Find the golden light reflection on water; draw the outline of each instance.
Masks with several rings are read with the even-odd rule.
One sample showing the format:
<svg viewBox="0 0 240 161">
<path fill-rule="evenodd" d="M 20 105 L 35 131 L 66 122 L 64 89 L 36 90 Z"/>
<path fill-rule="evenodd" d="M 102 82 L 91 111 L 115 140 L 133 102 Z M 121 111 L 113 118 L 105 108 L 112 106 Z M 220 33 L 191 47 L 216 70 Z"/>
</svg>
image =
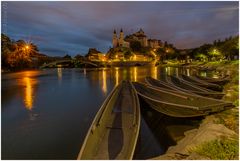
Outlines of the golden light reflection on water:
<svg viewBox="0 0 240 161">
<path fill-rule="evenodd" d="M 170 77 L 171 73 L 171 67 L 167 67 L 166 69 L 167 75 L 169 75 Z"/>
<path fill-rule="evenodd" d="M 158 68 L 156 67 L 152 67 L 151 70 L 151 77 L 155 78 L 153 79 L 158 79 Z"/>
<path fill-rule="evenodd" d="M 116 81 L 115 79 L 115 85 L 117 86 L 119 83 L 119 68 L 117 66 L 115 69 L 115 77 Z"/>
<path fill-rule="evenodd" d="M 133 70 L 133 81 L 135 81 L 136 83 L 137 79 L 137 75 L 138 75 L 137 71 L 137 67 L 134 67 Z"/>
<path fill-rule="evenodd" d="M 107 92 L 107 78 L 106 71 L 104 70 L 102 70 L 102 89 L 105 95 Z"/>
<path fill-rule="evenodd" d="M 179 72 L 178 68 L 174 68 L 176 69 L 175 72 L 176 76 L 178 77 L 179 76 Z"/>
<path fill-rule="evenodd" d="M 25 77 L 24 80 L 25 84 L 26 82 L 25 94 L 24 99 L 25 107 L 29 110 L 31 110 L 33 106 L 33 91 L 32 87 L 31 80 L 29 77 Z"/>
<path fill-rule="evenodd" d="M 26 109 L 28 110 L 32 110 L 34 105 L 35 90 L 35 86 L 37 83 L 38 82 L 36 78 L 34 77 L 38 74 L 35 72 L 28 71 L 30 72 L 25 72 L 21 73 L 21 79 L 19 79 L 18 83 L 19 85 L 24 87 L 23 90 L 24 90 L 23 93 L 24 91 L 23 97 L 23 101 Z"/>
<path fill-rule="evenodd" d="M 62 68 L 57 68 L 58 80 L 61 84 L 62 76 Z"/>
<path fill-rule="evenodd" d="M 190 76 L 190 69 L 186 69 L 187 75 L 188 76 Z"/>
</svg>

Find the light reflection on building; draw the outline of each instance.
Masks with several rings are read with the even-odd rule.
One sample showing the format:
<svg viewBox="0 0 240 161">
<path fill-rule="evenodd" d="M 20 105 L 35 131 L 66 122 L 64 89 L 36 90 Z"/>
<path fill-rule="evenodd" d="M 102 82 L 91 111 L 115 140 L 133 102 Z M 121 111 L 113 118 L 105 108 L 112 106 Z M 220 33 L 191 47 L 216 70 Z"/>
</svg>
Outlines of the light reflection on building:
<svg viewBox="0 0 240 161">
<path fill-rule="evenodd" d="M 103 69 L 102 72 L 102 89 L 105 95 L 107 92 L 107 79 L 106 70 Z"/>
<path fill-rule="evenodd" d="M 115 69 L 115 77 L 116 81 L 115 79 L 115 85 L 117 86 L 119 83 L 119 68 L 117 66 Z"/>
</svg>

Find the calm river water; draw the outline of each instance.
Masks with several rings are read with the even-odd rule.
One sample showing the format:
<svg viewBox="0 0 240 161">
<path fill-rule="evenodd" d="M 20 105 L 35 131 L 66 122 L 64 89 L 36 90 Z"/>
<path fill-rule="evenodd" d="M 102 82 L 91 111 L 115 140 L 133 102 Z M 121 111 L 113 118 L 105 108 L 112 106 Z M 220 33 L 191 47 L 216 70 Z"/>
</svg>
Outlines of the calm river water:
<svg viewBox="0 0 240 161">
<path fill-rule="evenodd" d="M 112 68 L 92 69 L 52 69 L 18 72 L 14 73 L 2 74 L 1 104 L 2 108 L 1 119 L 2 143 L 2 159 L 76 159 L 82 143 L 89 127 L 96 113 L 106 97 L 115 86 L 125 79 L 129 79 L 133 81 L 144 81 L 145 76 L 151 76 L 158 79 L 165 75 L 176 75 L 182 73 L 191 74 L 191 70 L 186 70 L 175 68 L 170 68 L 152 67 L 147 67 Z M 162 117 L 154 111 L 148 108 L 142 102 L 142 116 L 141 131 L 134 159 L 144 159 L 156 156 L 164 153 L 167 147 L 174 144 L 174 140 L 181 138 L 185 130 L 196 127 L 196 120 L 180 120 Z"/>
</svg>

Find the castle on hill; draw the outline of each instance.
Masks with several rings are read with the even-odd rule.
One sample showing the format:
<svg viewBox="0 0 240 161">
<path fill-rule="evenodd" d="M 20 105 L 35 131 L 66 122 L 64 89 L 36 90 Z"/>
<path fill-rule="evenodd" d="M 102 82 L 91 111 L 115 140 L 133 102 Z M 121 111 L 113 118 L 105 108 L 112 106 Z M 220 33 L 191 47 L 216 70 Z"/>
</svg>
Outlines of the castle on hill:
<svg viewBox="0 0 240 161">
<path fill-rule="evenodd" d="M 117 36 L 116 30 L 114 30 L 113 34 L 113 38 L 112 42 L 113 48 L 120 47 L 125 47 L 129 48 L 131 43 L 131 42 L 136 41 L 140 42 L 141 46 L 144 47 L 148 47 L 155 48 L 155 49 L 163 46 L 163 42 L 162 44 L 161 40 L 152 39 L 148 39 L 143 30 L 141 28 L 138 32 L 131 34 L 133 35 L 129 35 L 125 37 L 124 38 L 124 33 L 122 29 L 120 31 L 119 39 Z"/>
</svg>

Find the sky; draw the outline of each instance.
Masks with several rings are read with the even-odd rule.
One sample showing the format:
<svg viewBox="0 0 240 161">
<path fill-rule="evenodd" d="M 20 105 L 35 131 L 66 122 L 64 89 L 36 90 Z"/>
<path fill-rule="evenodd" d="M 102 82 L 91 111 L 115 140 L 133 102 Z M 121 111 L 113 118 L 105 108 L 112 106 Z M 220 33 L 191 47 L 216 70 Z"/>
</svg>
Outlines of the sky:
<svg viewBox="0 0 240 161">
<path fill-rule="evenodd" d="M 193 1 L 183 2 L 176 1 L 172 2 L 155 1 L 151 2 L 143 1 L 128 2 L 124 1 L 118 2 L 111 1 L 99 2 L 88 1 L 83 2 L 77 1 L 67 2 L 59 1 L 45 2 L 47 1 L 37 2 L 2 2 L 1 10 L 2 16 L 1 20 L 2 26 L 2 33 L 6 34 L 12 39 L 17 40 L 21 39 L 36 44 L 41 52 L 50 56 L 63 56 L 67 54 L 74 56 L 77 54 L 85 55 L 89 48 L 95 48 L 103 52 L 107 52 L 112 45 L 112 36 L 114 28 L 118 34 L 122 27 L 125 35 L 131 34 L 142 28 L 148 37 L 168 42 L 180 49 L 197 47 L 205 43 L 211 43 L 217 39 L 223 39 L 230 36 L 234 36 L 239 34 L 239 13 L 238 2 L 210 1 L 194 2 Z"/>
</svg>

